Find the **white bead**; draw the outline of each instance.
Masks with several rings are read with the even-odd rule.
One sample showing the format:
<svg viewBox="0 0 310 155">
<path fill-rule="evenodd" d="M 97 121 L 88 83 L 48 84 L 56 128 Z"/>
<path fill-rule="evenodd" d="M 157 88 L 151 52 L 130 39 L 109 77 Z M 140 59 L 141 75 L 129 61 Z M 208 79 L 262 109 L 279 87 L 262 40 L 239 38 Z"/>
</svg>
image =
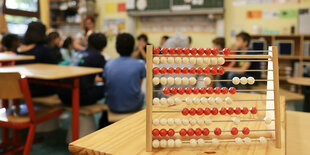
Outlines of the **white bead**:
<svg viewBox="0 0 310 155">
<path fill-rule="evenodd" d="M 174 58 L 173 57 L 169 57 L 168 60 L 168 64 L 174 64 Z"/>
<path fill-rule="evenodd" d="M 169 118 L 167 121 L 168 125 L 173 125 L 174 123 L 174 119 L 173 118 Z"/>
<path fill-rule="evenodd" d="M 176 77 L 174 82 L 175 82 L 176 85 L 181 85 L 182 81 L 183 80 L 179 77 Z"/>
<path fill-rule="evenodd" d="M 226 97 L 225 100 L 225 101 L 227 104 L 231 104 L 233 101 L 230 97 Z"/>
<path fill-rule="evenodd" d="M 204 122 L 205 122 L 206 125 L 210 125 L 212 122 L 213 121 L 209 118 L 205 118 Z"/>
<path fill-rule="evenodd" d="M 260 143 L 267 143 L 267 139 L 264 137 L 260 137 L 259 139 Z"/>
<path fill-rule="evenodd" d="M 245 144 L 247 144 L 251 143 L 251 139 L 249 137 L 245 137 L 243 140 Z"/>
<path fill-rule="evenodd" d="M 193 102 L 191 98 L 186 98 L 186 103 L 188 104 L 192 104 Z"/>
<path fill-rule="evenodd" d="M 217 58 L 211 58 L 211 65 L 217 65 Z"/>
<path fill-rule="evenodd" d="M 201 118 L 197 118 L 196 122 L 197 120 L 197 124 L 202 125 L 204 124 L 204 120 Z"/>
<path fill-rule="evenodd" d="M 197 66 L 198 65 L 202 65 L 203 63 L 203 59 L 199 57 L 199 58 L 196 59 Z"/>
<path fill-rule="evenodd" d="M 200 99 L 196 97 L 194 98 L 193 99 L 193 103 L 195 104 L 199 104 L 200 103 Z"/>
<path fill-rule="evenodd" d="M 154 98 L 153 100 L 153 104 L 156 105 L 160 103 L 160 102 L 159 98 Z"/>
<path fill-rule="evenodd" d="M 153 140 L 152 145 L 154 148 L 158 148 L 160 144 L 159 140 Z"/>
<path fill-rule="evenodd" d="M 154 77 L 153 79 L 153 83 L 154 85 L 158 85 L 160 81 L 161 80 L 157 77 Z"/>
<path fill-rule="evenodd" d="M 192 77 L 190 77 L 189 80 L 190 85 L 195 85 L 197 81 L 196 78 Z"/>
<path fill-rule="evenodd" d="M 167 83 L 168 81 L 168 85 L 173 85 L 174 83 L 174 78 L 173 77 L 169 77 Z"/>
<path fill-rule="evenodd" d="M 197 146 L 197 140 L 193 139 L 190 139 L 190 145 L 194 147 Z"/>
<path fill-rule="evenodd" d="M 158 118 L 154 118 L 156 119 L 153 119 L 153 124 L 155 125 L 159 125 L 160 122 Z"/>
<path fill-rule="evenodd" d="M 165 148 L 167 145 L 167 141 L 165 139 L 161 139 L 163 140 L 160 140 L 160 147 Z"/>
<path fill-rule="evenodd" d="M 183 119 L 182 120 L 183 125 L 188 125 L 189 124 L 189 120 L 185 118 Z"/>
<path fill-rule="evenodd" d="M 196 63 L 196 58 L 192 57 L 189 59 L 191 65 L 195 65 Z"/>
<path fill-rule="evenodd" d="M 204 84 L 206 85 L 210 85 L 211 83 L 211 79 L 209 77 L 205 77 L 204 80 Z"/>
<path fill-rule="evenodd" d="M 182 102 L 183 101 L 179 98 L 175 98 L 175 104 L 181 104 Z"/>
<path fill-rule="evenodd" d="M 171 147 L 169 148 L 174 147 L 175 143 L 173 139 L 169 139 L 168 142 L 168 147 Z"/>
<path fill-rule="evenodd" d="M 235 138 L 235 142 L 238 144 L 242 144 L 243 142 L 243 141 L 240 137 L 236 137 L 238 138 Z"/>
<path fill-rule="evenodd" d="M 160 62 L 160 61 L 159 57 L 154 57 L 153 60 L 154 65 L 155 64 L 159 64 Z"/>
<path fill-rule="evenodd" d="M 160 60 L 161 64 L 166 64 L 167 62 L 167 58 L 165 57 L 161 57 Z"/>
<path fill-rule="evenodd" d="M 189 79 L 187 77 L 183 77 L 182 80 L 182 84 L 184 85 L 188 85 L 189 83 Z"/>
<path fill-rule="evenodd" d="M 176 57 L 175 60 L 176 65 L 177 64 L 181 64 L 182 60 L 180 57 Z"/>
<path fill-rule="evenodd" d="M 211 140 L 212 144 L 219 144 L 219 140 L 216 138 L 214 138 Z"/>
<path fill-rule="evenodd" d="M 247 80 L 248 84 L 253 85 L 255 83 L 255 79 L 252 77 L 248 77 Z"/>
<path fill-rule="evenodd" d="M 210 58 L 205 57 L 204 59 L 203 57 L 203 60 L 204 64 L 209 65 L 210 63 Z"/>
<path fill-rule="evenodd" d="M 208 103 L 208 99 L 204 97 L 203 96 L 200 100 L 201 103 L 203 104 L 207 104 Z"/>
<path fill-rule="evenodd" d="M 177 147 L 181 147 L 182 145 L 182 141 L 180 139 L 176 139 L 175 142 L 175 146 Z"/>
<path fill-rule="evenodd" d="M 246 85 L 247 83 L 247 78 L 246 77 L 242 77 L 240 78 L 240 82 L 242 85 Z"/>
<path fill-rule="evenodd" d="M 271 124 L 272 120 L 270 117 L 265 117 L 264 120 L 266 124 L 267 125 Z"/>
<path fill-rule="evenodd" d="M 197 140 L 198 146 L 203 146 L 204 144 L 204 140 L 201 138 Z"/>
<path fill-rule="evenodd" d="M 165 98 L 161 98 L 160 100 L 160 104 L 165 105 L 167 104 L 167 99 Z"/>
<path fill-rule="evenodd" d="M 188 64 L 189 63 L 189 59 L 186 57 L 185 56 L 182 60 L 183 64 Z"/>
<path fill-rule="evenodd" d="M 174 103 L 174 99 L 172 98 L 168 98 L 167 101 L 169 105 L 173 105 Z"/>
<path fill-rule="evenodd" d="M 162 118 L 161 120 L 160 118 L 160 124 L 162 125 L 166 125 L 167 123 L 167 119 Z"/>
<path fill-rule="evenodd" d="M 195 125 L 196 123 L 196 119 L 192 118 L 191 117 L 189 121 L 191 125 Z"/>
<path fill-rule="evenodd" d="M 215 101 L 217 104 L 221 104 L 223 101 L 220 97 L 216 97 L 215 100 Z"/>
<path fill-rule="evenodd" d="M 181 125 L 182 122 L 180 118 L 176 118 L 174 121 L 176 125 Z"/>
<path fill-rule="evenodd" d="M 209 105 L 210 104 L 214 104 L 215 103 L 215 99 L 213 97 L 209 97 L 208 100 Z"/>
<path fill-rule="evenodd" d="M 162 85 L 166 85 L 167 83 L 167 78 L 166 77 L 162 77 L 160 78 L 160 82 Z"/>
<path fill-rule="evenodd" d="M 219 57 L 217 60 L 217 61 L 219 65 L 223 65 L 225 63 L 225 59 L 223 57 Z"/>
<path fill-rule="evenodd" d="M 240 119 L 236 117 L 235 117 L 231 120 L 235 123 L 233 124 L 237 124 L 236 125 L 240 123 Z"/>
<path fill-rule="evenodd" d="M 238 77 L 234 77 L 232 80 L 232 82 L 234 85 L 238 85 L 240 83 L 240 79 Z"/>
</svg>

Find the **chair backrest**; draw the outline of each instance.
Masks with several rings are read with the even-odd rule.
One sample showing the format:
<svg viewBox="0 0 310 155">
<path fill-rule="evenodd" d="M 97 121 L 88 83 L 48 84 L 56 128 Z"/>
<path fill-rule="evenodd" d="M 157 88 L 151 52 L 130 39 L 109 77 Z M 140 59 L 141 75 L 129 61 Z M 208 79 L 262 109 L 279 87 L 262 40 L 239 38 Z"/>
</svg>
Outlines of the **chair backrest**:
<svg viewBox="0 0 310 155">
<path fill-rule="evenodd" d="M 12 99 L 23 98 L 24 96 L 21 89 L 20 84 L 21 75 L 19 73 L 13 72 L 15 73 L 11 72 L 13 73 L 0 73 L 0 99 Z"/>
</svg>

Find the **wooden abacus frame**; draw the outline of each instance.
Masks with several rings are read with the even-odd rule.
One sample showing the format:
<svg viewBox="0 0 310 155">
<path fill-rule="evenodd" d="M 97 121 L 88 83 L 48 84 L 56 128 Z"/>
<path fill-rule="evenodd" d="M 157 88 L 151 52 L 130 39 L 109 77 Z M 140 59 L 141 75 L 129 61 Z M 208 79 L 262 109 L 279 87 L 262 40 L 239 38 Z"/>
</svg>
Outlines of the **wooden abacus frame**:
<svg viewBox="0 0 310 155">
<path fill-rule="evenodd" d="M 263 59 L 267 59 L 268 65 L 267 74 L 267 88 L 273 89 L 273 93 L 269 95 L 267 90 L 265 95 L 269 96 L 272 95 L 274 100 L 272 102 L 274 107 L 275 129 L 275 144 L 276 148 L 281 148 L 281 131 L 280 108 L 279 84 L 278 50 L 276 46 L 269 46 L 269 50 L 261 51 L 239 51 L 244 53 L 249 52 L 264 52 L 269 54 L 267 55 L 231 55 L 227 56 L 223 55 L 215 56 L 194 56 L 172 55 L 156 55 L 156 57 L 209 57 L 213 57 L 234 58 L 250 58 Z M 146 80 L 146 151 L 151 153 L 152 149 L 152 118 L 153 86 L 153 81 L 152 83 L 153 75 L 152 71 L 153 67 L 153 46 L 148 45 L 146 55 L 147 55 L 146 60 L 146 67 L 147 71 Z M 268 78 L 274 79 L 268 82 Z"/>
</svg>

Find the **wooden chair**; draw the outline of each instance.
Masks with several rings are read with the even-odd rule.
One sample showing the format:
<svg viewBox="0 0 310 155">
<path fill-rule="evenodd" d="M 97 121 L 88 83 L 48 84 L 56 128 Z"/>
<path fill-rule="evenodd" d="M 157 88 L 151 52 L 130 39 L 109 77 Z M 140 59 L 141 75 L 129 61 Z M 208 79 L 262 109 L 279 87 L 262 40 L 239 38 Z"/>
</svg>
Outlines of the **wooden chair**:
<svg viewBox="0 0 310 155">
<path fill-rule="evenodd" d="M 20 73 L 0 73 L 0 98 L 3 102 L 3 107 L 0 111 L 0 125 L 2 128 L 2 143 L 0 146 L 0 148 L 4 148 L 13 146 L 11 149 L 5 150 L 5 153 L 10 153 L 15 154 L 23 150 L 23 154 L 26 155 L 30 154 L 31 149 L 37 124 L 41 123 L 54 117 L 59 116 L 63 111 L 59 108 L 54 108 L 38 107 L 34 108 L 30 92 L 27 78 L 21 77 Z M 12 99 L 19 99 L 24 98 L 26 105 L 27 113 L 21 114 L 19 110 L 19 105 L 14 108 L 7 106 L 7 100 Z M 26 143 L 23 145 L 20 140 L 19 133 L 18 129 L 23 129 L 25 128 L 29 128 L 28 135 L 26 139 Z M 9 129 L 13 129 L 13 139 L 12 142 L 9 138 Z"/>
</svg>

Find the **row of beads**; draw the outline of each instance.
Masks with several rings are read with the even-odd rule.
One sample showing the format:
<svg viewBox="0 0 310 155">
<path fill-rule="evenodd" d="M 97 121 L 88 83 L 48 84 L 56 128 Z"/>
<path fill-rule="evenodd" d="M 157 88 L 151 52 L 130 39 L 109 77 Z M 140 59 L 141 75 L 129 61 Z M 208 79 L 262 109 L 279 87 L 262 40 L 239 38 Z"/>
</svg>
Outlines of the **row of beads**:
<svg viewBox="0 0 310 155">
<path fill-rule="evenodd" d="M 235 85 L 237 85 L 241 83 L 243 85 L 249 84 L 252 85 L 255 83 L 255 79 L 252 77 L 247 77 L 249 78 L 244 77 L 238 78 L 239 77 L 235 77 L 232 79 L 232 83 Z"/>
<path fill-rule="evenodd" d="M 216 103 L 219 104 L 225 102 L 228 104 L 231 104 L 233 102 L 231 98 L 229 97 L 225 97 L 227 98 L 223 99 L 219 97 L 211 97 L 207 98 L 205 97 L 200 98 L 194 97 L 193 99 L 189 98 L 186 98 L 185 101 L 189 105 L 193 103 L 196 104 L 208 104 L 206 103 L 212 104 Z M 164 105 L 169 104 L 169 105 L 178 104 L 182 103 L 182 100 L 179 98 L 164 98 L 158 99 L 160 98 L 154 98 L 153 100 L 153 104 L 156 105 L 160 104 Z"/>
<path fill-rule="evenodd" d="M 206 93 L 211 94 L 215 93 L 216 94 L 227 94 L 229 92 L 231 94 L 235 94 L 237 90 L 233 87 L 230 87 L 229 89 L 225 87 L 219 88 L 221 87 L 216 87 L 214 88 L 210 87 L 206 88 L 204 87 L 200 88 L 196 87 L 193 88 L 189 87 L 185 88 L 181 87 L 180 88 L 172 87 L 171 89 L 167 87 L 166 86 L 163 90 L 163 94 L 167 95 L 172 94 L 172 95 L 176 95 L 177 93 L 181 95 L 185 93 L 188 94 L 206 94 Z"/>
<path fill-rule="evenodd" d="M 156 46 L 153 50 L 153 54 L 167 54 L 169 53 L 171 55 L 176 54 L 180 55 L 182 54 L 186 55 L 190 54 L 194 56 L 194 55 L 198 54 L 199 55 L 205 55 L 203 54 L 210 56 L 208 55 L 212 55 L 211 54 L 215 56 L 218 55 L 219 51 L 217 48 L 212 48 L 214 49 L 208 48 L 197 48 L 199 49 L 193 48 L 169 48 L 169 49 L 165 47 L 161 49 L 157 47 Z M 230 53 L 230 49 L 228 48 L 224 48 L 223 50 L 223 54 L 225 55 L 229 55 Z"/>
<path fill-rule="evenodd" d="M 202 64 L 209 65 L 213 65 L 211 66 L 219 65 L 223 65 L 225 63 L 225 59 L 223 57 L 211 58 L 203 58 L 197 57 L 199 58 L 191 57 L 192 58 L 183 57 L 185 58 L 175 57 L 176 58 L 172 57 L 154 57 L 153 59 L 153 63 L 158 65 L 159 64 L 182 64 L 187 65 L 185 64 L 198 65 L 204 65 Z"/>
<path fill-rule="evenodd" d="M 213 114 L 211 115 L 216 115 L 220 112 L 221 116 L 222 115 L 228 114 L 231 115 L 235 113 L 237 115 L 241 114 L 241 113 L 245 115 L 246 114 L 248 114 L 249 110 L 247 107 L 243 107 L 242 109 L 239 107 L 231 108 L 233 107 L 226 108 L 222 107 L 219 111 L 218 108 L 214 107 L 212 109 L 208 108 L 203 109 L 201 108 L 196 109 L 194 108 L 189 109 L 187 108 L 183 108 L 182 113 L 185 116 L 189 114 L 193 116 L 194 115 L 201 115 L 203 114 L 208 115 Z M 250 110 L 250 111 L 252 114 L 256 114 L 257 113 L 257 109 L 256 107 L 252 107 Z"/>
<path fill-rule="evenodd" d="M 158 85 L 159 83 L 163 85 L 167 85 L 165 84 L 171 85 L 175 84 L 178 85 L 182 85 L 180 84 L 186 85 L 190 84 L 191 85 L 195 85 L 197 83 L 197 79 L 195 77 L 191 77 L 189 78 L 185 77 L 181 78 L 182 77 L 178 77 L 172 78 L 174 77 L 167 77 L 169 78 L 164 77 L 158 78 L 160 77 L 154 77 L 153 80 L 152 79 L 154 85 Z M 205 85 L 207 85 L 211 84 L 211 79 L 209 77 L 205 77 L 204 80 L 203 79 Z"/>
<path fill-rule="evenodd" d="M 161 74 L 182 74 L 180 73 L 185 74 L 191 73 L 189 74 L 195 74 L 197 73 L 198 75 L 205 74 L 207 75 L 208 74 L 216 75 L 217 74 L 221 75 L 224 74 L 225 71 L 223 67 L 215 68 L 217 67 L 210 67 L 212 68 L 207 67 L 203 69 L 202 67 L 198 67 L 197 69 L 193 67 L 192 66 L 189 70 L 187 67 L 183 67 L 182 70 L 180 67 L 172 68 L 174 67 L 169 67 L 168 69 L 165 67 L 160 68 L 156 67 L 154 67 L 152 71 L 154 75 Z"/>
</svg>

